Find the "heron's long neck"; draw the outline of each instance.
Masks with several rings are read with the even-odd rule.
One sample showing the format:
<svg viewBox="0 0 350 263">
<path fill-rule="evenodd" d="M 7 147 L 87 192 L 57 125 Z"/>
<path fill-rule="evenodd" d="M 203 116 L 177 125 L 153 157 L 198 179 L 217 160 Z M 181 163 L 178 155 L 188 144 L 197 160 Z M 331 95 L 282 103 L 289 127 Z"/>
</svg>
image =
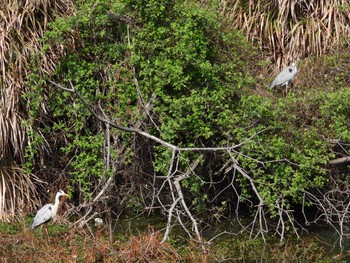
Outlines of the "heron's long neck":
<svg viewBox="0 0 350 263">
<path fill-rule="evenodd" d="M 61 199 L 59 199 L 61 195 L 58 193 L 57 192 L 55 199 L 54 207 L 56 211 L 57 210 L 60 200 Z"/>
</svg>

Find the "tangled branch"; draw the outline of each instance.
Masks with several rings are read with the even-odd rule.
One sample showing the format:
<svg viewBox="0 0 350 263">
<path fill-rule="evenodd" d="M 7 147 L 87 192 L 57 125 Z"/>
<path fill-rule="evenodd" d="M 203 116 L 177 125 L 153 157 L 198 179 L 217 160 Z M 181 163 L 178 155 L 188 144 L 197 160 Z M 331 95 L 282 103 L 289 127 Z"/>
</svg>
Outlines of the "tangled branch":
<svg viewBox="0 0 350 263">
<path fill-rule="evenodd" d="M 163 242 L 167 239 L 171 228 L 174 217 L 190 235 L 190 232 L 182 222 L 181 215 L 186 215 L 192 223 L 192 228 L 196 236 L 198 242 L 203 243 L 197 222 L 185 200 L 182 190 L 181 181 L 191 176 L 203 157 L 202 155 L 192 164 L 186 172 L 181 172 L 178 168 L 179 155 L 183 152 L 190 151 L 202 152 L 215 151 L 219 151 L 230 152 L 240 147 L 249 140 L 268 129 L 268 128 L 262 130 L 241 143 L 232 146 L 224 147 L 180 147 L 163 140 L 142 130 L 138 127 L 124 127 L 117 124 L 95 112 L 83 96 L 73 87 L 72 83 L 70 83 L 71 87 L 67 88 L 50 80 L 47 80 L 52 84 L 62 90 L 75 94 L 95 118 L 104 123 L 121 131 L 135 133 L 149 139 L 166 147 L 172 151 L 172 157 L 170 162 L 168 175 L 164 177 L 157 176 L 158 179 L 164 179 L 163 186 L 167 183 L 171 192 L 172 198 L 172 204 L 168 207 L 162 204 L 162 208 L 168 213 L 168 221 L 163 240 Z M 252 177 L 247 174 L 231 154 L 232 168 L 249 181 L 252 188 L 259 200 L 258 207 L 255 218 L 252 224 L 251 233 L 254 231 L 256 222 L 258 222 L 259 228 L 257 235 L 261 234 L 263 238 L 267 231 L 265 215 L 264 201 L 259 192 Z M 76 223 L 82 226 L 87 222 L 86 218 L 92 213 L 92 204 L 98 201 L 112 182 L 112 176 L 106 183 L 106 184 L 92 201 L 93 202 L 81 204 L 80 207 L 89 207 L 87 212 L 83 218 L 79 219 Z M 163 188 L 161 186 L 158 193 L 153 196 L 153 200 L 157 197 L 160 204 L 159 196 Z"/>
</svg>

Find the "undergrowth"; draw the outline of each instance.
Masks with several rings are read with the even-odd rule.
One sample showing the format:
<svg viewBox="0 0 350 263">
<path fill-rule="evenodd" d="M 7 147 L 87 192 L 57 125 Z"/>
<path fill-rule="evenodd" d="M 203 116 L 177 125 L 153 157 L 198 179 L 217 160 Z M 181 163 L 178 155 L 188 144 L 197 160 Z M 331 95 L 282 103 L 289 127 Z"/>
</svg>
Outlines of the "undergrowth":
<svg viewBox="0 0 350 263">
<path fill-rule="evenodd" d="M 109 238 L 109 232 L 107 227 L 86 229 L 71 228 L 57 224 L 49 224 L 30 232 L 26 222 L 11 223 L 0 223 L 0 262 L 7 262 L 137 262 L 217 262 L 221 261 L 238 262 L 347 262 L 335 255 L 329 255 L 319 239 L 311 236 L 298 240 L 288 240 L 283 244 L 278 244 L 272 236 L 267 244 L 258 239 L 250 240 L 243 236 L 227 236 L 215 240 L 208 245 L 204 252 L 201 246 L 194 241 L 181 242 L 176 245 L 177 241 L 170 237 L 169 241 L 162 243 L 162 232 L 155 231 L 151 225 L 146 229 L 140 230 L 134 235 L 128 233 L 118 233 L 111 242 Z"/>
</svg>

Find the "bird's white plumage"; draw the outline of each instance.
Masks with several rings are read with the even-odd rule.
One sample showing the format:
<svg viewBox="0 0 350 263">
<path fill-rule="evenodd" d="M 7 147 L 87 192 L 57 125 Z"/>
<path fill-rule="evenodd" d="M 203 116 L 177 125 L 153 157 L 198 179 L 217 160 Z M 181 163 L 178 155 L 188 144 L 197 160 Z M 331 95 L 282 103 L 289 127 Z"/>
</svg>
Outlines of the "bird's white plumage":
<svg viewBox="0 0 350 263">
<path fill-rule="evenodd" d="M 284 69 L 280 72 L 272 83 L 271 82 L 270 89 L 271 89 L 276 86 L 282 86 L 287 85 L 292 82 L 297 72 L 297 68 L 295 63 L 292 63 L 291 66 L 289 66 Z"/>
<path fill-rule="evenodd" d="M 99 218 L 95 218 L 94 220 L 95 224 L 95 226 L 99 226 L 103 224 L 103 219 Z"/>
<path fill-rule="evenodd" d="M 56 216 L 59 203 L 60 199 L 59 201 L 60 196 L 66 196 L 66 195 L 61 189 L 56 195 L 54 204 L 48 204 L 44 205 L 40 210 L 39 209 L 30 227 L 32 229 L 48 221 L 54 217 Z"/>
</svg>

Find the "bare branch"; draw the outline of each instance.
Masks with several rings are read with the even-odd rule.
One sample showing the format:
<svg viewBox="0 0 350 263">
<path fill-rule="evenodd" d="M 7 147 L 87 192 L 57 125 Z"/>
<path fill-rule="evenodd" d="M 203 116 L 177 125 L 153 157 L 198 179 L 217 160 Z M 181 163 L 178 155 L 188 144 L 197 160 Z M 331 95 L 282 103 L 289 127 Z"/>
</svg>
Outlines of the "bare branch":
<svg viewBox="0 0 350 263">
<path fill-rule="evenodd" d="M 350 184 L 346 181 L 335 179 L 331 177 L 329 181 L 329 190 L 324 192 L 318 191 L 315 193 L 304 191 L 304 198 L 303 202 L 304 206 L 312 204 L 313 206 L 317 207 L 320 212 L 310 223 L 303 209 L 304 217 L 307 224 L 316 223 L 319 221 L 325 222 L 333 228 L 338 235 L 339 244 L 342 250 L 344 247 L 344 238 L 350 238 L 350 230 L 349 226 L 350 222 Z"/>
<path fill-rule="evenodd" d="M 121 131 L 137 133 L 138 134 L 154 141 L 160 144 L 173 150 L 180 151 L 228 151 L 240 147 L 245 143 L 250 140 L 254 137 L 263 132 L 269 129 L 269 127 L 262 130 L 253 135 L 241 143 L 233 146 L 223 147 L 179 147 L 163 140 L 155 136 L 141 130 L 137 128 L 129 127 L 124 127 L 117 124 L 101 116 L 94 111 L 86 100 L 71 84 L 72 88 L 70 89 L 66 88 L 61 85 L 54 82 L 50 80 L 47 81 L 61 89 L 75 94 L 81 101 L 93 116 L 97 118 L 100 121 L 108 124 L 112 127 L 116 128 Z"/>
<path fill-rule="evenodd" d="M 347 163 L 345 162 L 350 162 L 350 156 L 345 156 L 347 157 L 343 157 L 332 160 L 329 161 L 329 164 L 333 165 Z"/>
<path fill-rule="evenodd" d="M 200 155 L 194 163 L 190 165 L 186 172 L 181 172 L 179 169 L 180 156 L 181 152 L 195 151 L 199 152 L 212 151 L 224 151 L 228 153 L 231 158 L 232 166 L 224 171 L 226 173 L 232 169 L 247 179 L 250 183 L 251 187 L 259 201 L 254 221 L 250 225 L 252 235 L 256 225 L 258 230 L 257 235 L 261 235 L 265 241 L 265 235 L 268 230 L 267 223 L 265 216 L 266 210 L 265 203 L 258 190 L 256 183 L 252 177 L 248 175 L 233 156 L 233 152 L 238 152 L 234 149 L 237 149 L 259 134 L 269 129 L 269 127 L 260 131 L 238 144 L 232 146 L 222 147 L 179 147 L 163 140 L 140 129 L 140 123 L 136 123 L 136 127 L 124 127 L 117 124 L 108 119 L 105 114 L 103 116 L 95 112 L 83 96 L 73 87 L 72 82 L 70 89 L 66 88 L 61 85 L 49 80 L 49 82 L 60 89 L 70 92 L 76 95 L 94 117 L 108 126 L 113 127 L 121 131 L 135 133 L 149 139 L 166 147 L 172 151 L 172 155 L 167 176 L 154 176 L 154 179 L 163 179 L 163 182 L 157 192 L 153 190 L 152 199 L 152 203 L 151 210 L 155 200 L 157 200 L 162 208 L 168 213 L 168 220 L 166 230 L 163 238 L 163 242 L 167 239 L 171 228 L 173 217 L 175 217 L 192 239 L 189 231 L 182 221 L 181 217 L 185 216 L 189 218 L 192 224 L 192 229 L 196 236 L 196 240 L 201 243 L 203 249 L 205 249 L 203 241 L 199 230 L 198 223 L 192 214 L 185 200 L 182 190 L 181 181 L 189 177 L 193 174 L 196 175 L 194 171 L 204 156 Z M 165 187 L 167 183 L 171 194 L 172 205 L 163 205 L 161 198 L 161 193 Z M 143 101 L 142 95 L 140 91 L 134 71 L 134 83 L 137 89 L 138 95 L 146 114 L 149 116 L 149 110 Z M 100 191 L 92 202 L 93 203 L 99 200 L 110 184 L 113 177 L 107 180 L 106 184 Z M 85 216 L 76 222 L 82 224 L 92 211 L 90 206 Z M 83 204 L 79 207 L 86 207 L 92 204 Z M 230 183 L 233 188 L 234 178 Z M 239 198 L 237 191 L 236 192 Z"/>
</svg>

